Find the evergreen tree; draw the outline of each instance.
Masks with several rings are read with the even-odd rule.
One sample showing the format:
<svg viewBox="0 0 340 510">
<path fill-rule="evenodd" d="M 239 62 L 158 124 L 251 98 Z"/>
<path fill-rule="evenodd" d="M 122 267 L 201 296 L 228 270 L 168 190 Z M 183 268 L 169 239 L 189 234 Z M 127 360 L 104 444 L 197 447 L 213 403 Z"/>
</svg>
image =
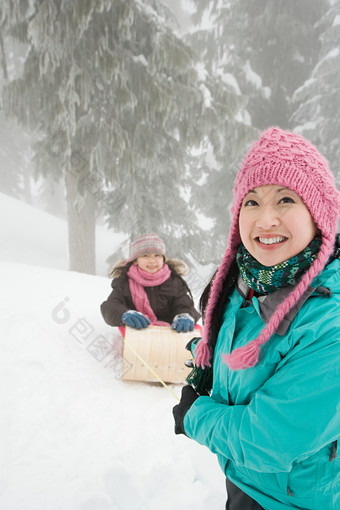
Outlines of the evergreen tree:
<svg viewBox="0 0 340 510">
<path fill-rule="evenodd" d="M 69 235 L 70 269 L 94 273 L 95 227 L 95 208 L 99 203 L 108 217 L 109 225 L 117 231 L 129 232 L 133 235 L 151 229 L 159 232 L 173 247 L 190 248 L 191 241 L 199 229 L 194 212 L 188 201 L 195 183 L 189 172 L 193 157 L 191 149 L 200 144 L 205 124 L 210 118 L 204 115 L 204 104 L 193 53 L 170 29 L 168 23 L 169 11 L 157 0 L 76 0 L 72 2 L 65 0 L 13 0 L 2 8 L 0 20 L 2 31 L 26 43 L 28 47 L 22 77 L 9 81 L 4 91 L 4 108 L 7 114 L 15 117 L 26 127 L 39 133 L 35 159 L 41 173 L 53 175 L 56 180 L 63 177 L 66 185 Z"/>
<path fill-rule="evenodd" d="M 213 20 L 211 31 L 202 32 L 198 43 L 203 50 L 205 61 L 210 61 L 212 70 L 217 68 L 233 75 L 242 93 L 250 98 L 247 105 L 253 126 L 262 130 L 270 125 L 277 124 L 284 128 L 289 128 L 290 110 L 290 98 L 294 91 L 303 84 L 317 60 L 319 45 L 318 35 L 320 31 L 318 24 L 327 7 L 327 3 L 316 0 L 277 0 L 273 2 L 269 0 L 247 0 L 223 2 L 212 0 L 205 10 L 197 9 L 196 16 L 203 17 L 209 11 L 209 18 Z M 201 2 L 196 2 L 197 7 L 203 8 Z"/>
<path fill-rule="evenodd" d="M 211 156 L 212 165 L 208 166 L 204 185 L 196 196 L 197 206 L 201 205 L 202 212 L 215 221 L 216 238 L 214 244 L 219 257 L 225 244 L 228 227 L 228 208 L 230 204 L 232 183 L 251 141 L 258 136 L 258 132 L 273 124 L 285 128 L 294 128 L 290 119 L 292 111 L 291 97 L 296 89 L 305 82 L 317 60 L 319 45 L 318 35 L 320 31 L 318 23 L 327 5 L 317 0 L 278 0 L 274 2 L 269 0 L 253 0 L 228 1 L 212 0 L 203 3 L 195 0 L 196 11 L 193 16 L 194 29 L 188 34 L 186 39 L 200 56 L 211 77 L 209 95 L 214 99 L 219 98 L 219 120 L 215 141 L 212 145 Z M 223 82 L 224 98 L 219 94 L 219 86 Z M 227 97 L 226 90 L 235 92 Z"/>
<path fill-rule="evenodd" d="M 245 149 L 257 135 L 257 130 L 252 127 L 251 120 L 248 110 L 248 97 L 241 90 L 232 68 L 225 65 L 228 53 L 225 52 L 223 32 L 222 12 L 230 8 L 232 2 L 218 2 L 212 1 L 204 3 L 194 2 L 197 10 L 193 16 L 194 28 L 188 31 L 185 40 L 196 52 L 201 60 L 202 72 L 206 73 L 202 86 L 205 98 L 207 115 L 210 116 L 213 127 L 202 143 L 202 155 L 199 167 L 201 177 L 199 181 L 200 187 L 192 198 L 193 207 L 210 220 L 210 224 L 202 238 L 202 246 L 203 254 L 201 261 L 209 261 L 218 264 L 224 252 L 230 219 L 229 211 L 232 198 L 232 192 L 233 182 Z"/>
<path fill-rule="evenodd" d="M 296 109 L 292 117 L 292 122 L 296 124 L 296 129 L 312 141 L 329 160 L 331 169 L 336 175 L 338 183 L 340 183 L 340 173 L 338 163 L 340 159 L 340 142 L 339 138 L 340 122 L 337 114 L 340 108 L 340 51 L 339 47 L 340 37 L 340 0 L 332 2 L 319 24 L 320 38 L 321 47 L 318 61 L 309 78 L 295 93 L 292 102 Z"/>
<path fill-rule="evenodd" d="M 28 136 L 16 125 L 12 122 L 9 122 L 0 110 L 0 191 L 13 197 L 25 200 L 28 204 L 32 202 L 30 179 L 28 168 L 28 161 L 30 153 L 30 141 Z"/>
</svg>

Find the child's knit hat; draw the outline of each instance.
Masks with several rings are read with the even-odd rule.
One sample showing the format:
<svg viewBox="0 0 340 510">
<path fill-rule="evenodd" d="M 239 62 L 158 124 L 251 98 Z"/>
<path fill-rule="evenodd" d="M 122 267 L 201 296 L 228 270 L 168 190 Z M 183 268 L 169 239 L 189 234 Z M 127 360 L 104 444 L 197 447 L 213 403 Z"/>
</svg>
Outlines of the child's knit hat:
<svg viewBox="0 0 340 510">
<path fill-rule="evenodd" d="M 205 315 L 204 334 L 195 351 L 195 364 L 203 368 L 210 365 L 211 352 L 209 346 L 210 330 L 213 312 L 220 296 L 225 278 L 241 242 L 239 230 L 239 213 L 243 199 L 250 190 L 263 185 L 281 185 L 294 191 L 301 197 L 308 208 L 321 234 L 322 243 L 317 257 L 300 281 L 288 296 L 278 307 L 258 337 L 224 357 L 228 365 L 233 370 L 243 369 L 253 366 L 257 363 L 261 347 L 273 334 L 281 321 L 302 295 L 317 274 L 321 273 L 333 251 L 335 241 L 337 221 L 340 210 L 340 200 L 333 176 L 327 162 L 314 146 L 300 135 L 285 131 L 277 127 L 270 127 L 253 145 L 244 159 L 235 181 L 232 211 L 232 223 L 225 255 L 213 281 Z"/>
<path fill-rule="evenodd" d="M 164 241 L 159 238 L 156 233 L 146 234 L 140 235 L 135 238 L 131 244 L 129 261 L 133 261 L 139 257 L 149 253 L 154 253 L 163 255 L 165 258 L 166 249 Z"/>
</svg>

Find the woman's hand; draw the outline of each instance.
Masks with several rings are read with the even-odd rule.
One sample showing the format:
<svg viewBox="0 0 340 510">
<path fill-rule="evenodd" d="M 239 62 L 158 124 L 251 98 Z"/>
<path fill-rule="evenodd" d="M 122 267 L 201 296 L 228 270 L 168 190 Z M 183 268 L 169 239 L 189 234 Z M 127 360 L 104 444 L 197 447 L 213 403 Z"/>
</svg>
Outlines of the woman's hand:
<svg viewBox="0 0 340 510">
<path fill-rule="evenodd" d="M 173 408 L 173 414 L 175 422 L 175 434 L 186 434 L 185 432 L 183 423 L 185 415 L 192 405 L 196 400 L 199 396 L 195 391 L 190 385 L 185 385 L 182 389 L 181 399 L 178 405 Z"/>
</svg>

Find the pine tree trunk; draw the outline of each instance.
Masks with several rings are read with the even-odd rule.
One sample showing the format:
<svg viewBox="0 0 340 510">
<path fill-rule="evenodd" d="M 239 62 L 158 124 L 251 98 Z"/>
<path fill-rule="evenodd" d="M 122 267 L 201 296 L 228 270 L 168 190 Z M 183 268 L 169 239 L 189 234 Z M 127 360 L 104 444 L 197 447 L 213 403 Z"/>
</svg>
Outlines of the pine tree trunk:
<svg viewBox="0 0 340 510">
<path fill-rule="evenodd" d="M 1 65 L 3 73 L 4 81 L 7 82 L 8 78 L 7 65 L 5 52 L 3 38 L 1 32 L 0 35 L 0 57 Z"/>
<path fill-rule="evenodd" d="M 90 191 L 84 190 L 84 196 L 79 195 L 78 187 L 79 185 L 79 178 L 76 172 L 68 171 L 65 176 L 67 210 L 68 232 L 69 258 L 69 270 L 91 274 L 95 274 L 95 214 L 94 199 L 93 195 Z"/>
</svg>

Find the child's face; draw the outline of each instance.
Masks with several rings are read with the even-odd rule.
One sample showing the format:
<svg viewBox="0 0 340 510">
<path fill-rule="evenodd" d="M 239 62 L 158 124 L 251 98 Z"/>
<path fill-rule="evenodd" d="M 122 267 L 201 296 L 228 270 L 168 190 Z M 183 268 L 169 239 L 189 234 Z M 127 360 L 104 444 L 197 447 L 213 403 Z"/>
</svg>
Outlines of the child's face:
<svg viewBox="0 0 340 510">
<path fill-rule="evenodd" d="M 298 254 L 309 244 L 316 234 L 317 229 L 312 217 L 302 199 L 293 191 L 282 186 L 272 185 L 266 185 L 251 190 L 245 197 L 241 206 L 239 218 L 239 227 L 241 239 L 245 247 L 255 259 L 265 266 L 271 266 L 276 265 Z"/>
<path fill-rule="evenodd" d="M 138 257 L 134 263 L 138 265 L 141 269 L 151 274 L 153 274 L 160 270 L 163 266 L 164 264 L 164 260 L 163 255 L 155 253 L 149 253 L 142 256 Z"/>
</svg>

